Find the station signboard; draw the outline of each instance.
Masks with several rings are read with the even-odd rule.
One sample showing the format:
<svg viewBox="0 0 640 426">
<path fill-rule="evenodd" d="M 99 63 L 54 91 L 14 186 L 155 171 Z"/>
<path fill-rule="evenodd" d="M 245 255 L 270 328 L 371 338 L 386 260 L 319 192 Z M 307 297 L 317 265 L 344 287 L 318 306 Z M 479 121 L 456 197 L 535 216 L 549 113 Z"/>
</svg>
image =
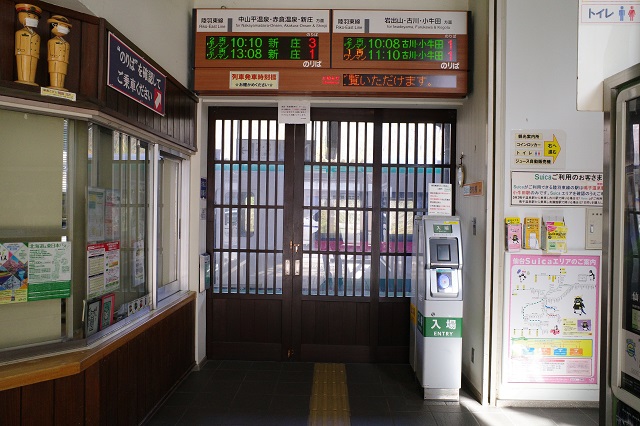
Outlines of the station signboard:
<svg viewBox="0 0 640 426">
<path fill-rule="evenodd" d="M 329 10 L 289 10 L 279 9 L 265 10 L 243 9 L 197 9 L 195 16 L 195 68 L 225 68 L 252 69 L 269 67 L 274 70 L 282 68 L 297 68 L 330 67 L 330 45 Z"/>
<path fill-rule="evenodd" d="M 209 9 L 196 9 L 194 26 L 195 32 L 194 89 L 201 95 L 258 94 L 345 96 L 358 95 L 424 97 L 464 97 L 468 92 L 469 64 L 469 39 L 468 34 L 469 12 L 461 11 L 299 10 Z"/>
<path fill-rule="evenodd" d="M 468 70 L 468 12 L 426 11 L 382 11 L 360 10 L 333 10 L 332 46 L 332 68 L 368 68 L 417 69 L 421 70 L 432 69 L 445 71 L 460 70 Z"/>
</svg>

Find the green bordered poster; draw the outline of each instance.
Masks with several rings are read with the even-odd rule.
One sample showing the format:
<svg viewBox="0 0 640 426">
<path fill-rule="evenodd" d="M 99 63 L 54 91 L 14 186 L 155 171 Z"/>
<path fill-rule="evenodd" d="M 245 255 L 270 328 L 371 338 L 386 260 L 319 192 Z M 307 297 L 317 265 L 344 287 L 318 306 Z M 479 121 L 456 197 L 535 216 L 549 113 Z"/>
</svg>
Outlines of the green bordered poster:
<svg viewBox="0 0 640 426">
<path fill-rule="evenodd" d="M 44 242 L 42 243 L 28 243 L 29 251 L 29 274 L 28 301 L 70 297 L 71 289 L 71 244 L 68 242 Z"/>
<path fill-rule="evenodd" d="M 16 303 L 39 300 L 70 297 L 71 287 L 71 246 L 69 242 L 18 242 L 0 244 L 0 304 Z"/>
</svg>

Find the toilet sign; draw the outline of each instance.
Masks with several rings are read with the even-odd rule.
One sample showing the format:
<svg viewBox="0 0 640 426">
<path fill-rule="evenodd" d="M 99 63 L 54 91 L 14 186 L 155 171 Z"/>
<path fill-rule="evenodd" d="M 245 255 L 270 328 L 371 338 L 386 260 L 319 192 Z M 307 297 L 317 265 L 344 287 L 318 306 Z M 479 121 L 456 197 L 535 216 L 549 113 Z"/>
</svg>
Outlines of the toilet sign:
<svg viewBox="0 0 640 426">
<path fill-rule="evenodd" d="M 511 168 L 518 169 L 557 170 L 565 168 L 565 154 L 562 148 L 566 146 L 566 134 L 563 130 L 557 129 L 545 129 L 541 130 L 512 130 L 511 135 L 512 144 L 511 157 Z"/>
</svg>

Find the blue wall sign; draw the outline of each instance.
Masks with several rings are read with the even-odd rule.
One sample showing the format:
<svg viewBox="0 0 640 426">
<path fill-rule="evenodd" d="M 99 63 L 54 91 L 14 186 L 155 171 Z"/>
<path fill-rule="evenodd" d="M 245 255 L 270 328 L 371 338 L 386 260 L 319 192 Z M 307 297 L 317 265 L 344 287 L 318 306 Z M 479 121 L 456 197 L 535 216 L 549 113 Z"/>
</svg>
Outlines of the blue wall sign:
<svg viewBox="0 0 640 426">
<path fill-rule="evenodd" d="M 108 55 L 108 86 L 112 88 L 161 115 L 165 116 L 165 101 L 166 77 L 131 49 L 113 34 L 109 32 Z"/>
</svg>

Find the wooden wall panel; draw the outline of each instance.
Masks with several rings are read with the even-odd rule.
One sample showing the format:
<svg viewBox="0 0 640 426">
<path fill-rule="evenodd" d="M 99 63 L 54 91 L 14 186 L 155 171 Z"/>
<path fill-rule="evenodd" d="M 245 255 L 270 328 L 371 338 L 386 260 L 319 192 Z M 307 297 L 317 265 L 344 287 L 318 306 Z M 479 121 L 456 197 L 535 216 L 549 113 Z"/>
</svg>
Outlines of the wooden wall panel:
<svg viewBox="0 0 640 426">
<path fill-rule="evenodd" d="M 118 387 L 118 360 L 116 354 L 112 353 L 100 361 L 100 424 L 113 424 L 117 422 L 118 416 L 118 399 L 117 395 Z"/>
<path fill-rule="evenodd" d="M 14 1 L 0 0 L 0 56 L 3 60 L 0 60 L 0 80 L 14 81 L 15 55 L 14 47 L 15 29 L 15 18 L 16 14 Z"/>
<path fill-rule="evenodd" d="M 37 1 L 31 2 L 43 10 L 36 30 L 41 39 L 40 52 L 35 82 L 40 86 L 45 87 L 49 85 L 47 54 L 47 43 L 50 38 L 50 26 L 46 21 L 51 15 L 58 14 L 68 18 L 72 26 L 70 33 L 64 38 L 72 45 L 64 87 L 78 96 L 76 102 L 50 97 L 43 98 L 40 94 L 40 87 L 15 83 L 17 72 L 15 56 L 15 31 L 21 27 L 15 11 L 15 5 L 19 1 L 9 0 L 0 0 L 0 74 L 0 87 L 5 95 L 49 103 L 79 107 L 100 111 L 190 150 L 196 152 L 196 121 L 197 97 L 149 58 L 107 22 L 102 19 L 50 4 Z M 107 39 L 110 30 L 167 77 L 167 84 L 165 96 L 165 117 L 161 116 L 107 86 Z"/>
<path fill-rule="evenodd" d="M 136 386 L 132 397 L 136 402 L 135 413 L 136 423 L 139 424 L 144 419 L 148 412 L 148 408 L 151 404 L 146 402 L 148 382 L 149 378 L 149 363 L 143 362 L 135 365 Z M 129 356 L 134 360 L 142 360 L 149 359 L 148 351 L 152 348 L 148 347 L 146 339 L 141 335 L 138 339 L 132 340 L 129 344 Z"/>
<path fill-rule="evenodd" d="M 370 345 L 371 339 L 371 331 L 372 311 L 370 303 L 359 303 L 358 306 L 356 316 L 356 320 L 358 327 L 356 338 L 356 345 Z"/>
<path fill-rule="evenodd" d="M 100 62 L 100 48 L 99 25 L 94 23 L 82 22 L 82 29 L 81 46 L 80 69 L 87 72 L 79 72 L 79 82 L 78 91 L 86 96 L 90 99 L 98 99 L 100 95 L 98 89 L 98 85 L 99 77 L 94 79 L 94 76 L 99 76 L 100 70 L 99 66 Z"/>
<path fill-rule="evenodd" d="M 96 425 L 100 424 L 100 401 L 101 397 L 100 378 L 100 363 L 96 363 L 85 370 L 84 375 L 85 383 L 84 381 L 85 397 L 84 416 L 86 425 Z"/>
<path fill-rule="evenodd" d="M 214 359 L 247 359 L 282 360 L 281 348 L 283 343 L 282 327 L 282 300 L 274 298 L 264 299 L 255 299 L 240 297 L 233 295 L 212 295 L 210 289 L 207 301 L 207 357 Z"/>
<path fill-rule="evenodd" d="M 138 381 L 137 374 L 137 369 L 135 363 L 140 360 L 134 358 L 130 352 L 130 348 L 131 344 L 126 344 L 116 351 L 114 355 L 117 359 L 118 370 L 117 371 L 117 395 L 118 409 L 117 425 L 137 425 L 136 402 Z"/>
<path fill-rule="evenodd" d="M 219 299 L 211 297 L 210 311 L 207 314 L 208 323 L 207 324 L 207 330 L 210 335 L 208 342 L 217 341 L 227 341 L 227 324 L 226 320 L 227 316 L 227 299 Z"/>
<path fill-rule="evenodd" d="M 20 425 L 21 417 L 21 388 L 15 388 L 0 392 L 0 425 L 7 426 L 16 426 Z"/>
<path fill-rule="evenodd" d="M 347 346 L 358 345 L 369 345 L 370 339 L 370 302 L 333 301 L 311 300 L 304 300 L 302 306 L 301 343 L 309 344 L 343 345 Z"/>
<path fill-rule="evenodd" d="M 197 150 L 196 143 L 196 121 L 197 97 L 190 91 L 185 88 L 142 52 L 122 34 L 106 22 L 103 36 L 105 45 L 109 32 L 112 32 L 120 39 L 162 73 L 167 75 L 165 95 L 165 118 L 125 96 L 120 94 L 109 88 L 103 100 L 106 107 L 106 112 L 132 124 L 140 127 L 150 132 L 166 138 L 171 141 L 194 151 Z M 106 86 L 106 72 L 100 84 Z M 168 122 L 163 126 L 163 120 Z M 169 108 L 170 104 L 175 108 Z M 106 62 L 102 65 L 106 67 Z"/>
<path fill-rule="evenodd" d="M 54 380 L 54 424 L 59 425 L 75 425 L 80 426 L 85 424 L 85 375 L 83 373 Z"/>
<path fill-rule="evenodd" d="M 379 304 L 379 318 L 378 322 L 379 332 L 379 336 L 378 340 L 380 346 L 408 346 L 409 342 L 409 299 L 399 299 L 392 301 L 387 301 Z"/>
<path fill-rule="evenodd" d="M 22 387 L 21 394 L 21 425 L 32 425 L 45 426 L 54 424 L 54 381 L 46 381 Z"/>
<path fill-rule="evenodd" d="M 123 336 L 123 343 L 114 342 L 103 349 L 105 353 L 92 356 L 88 366 L 79 373 L 53 379 L 0 392 L 0 426 L 35 425 L 136 425 L 141 423 L 168 393 L 193 367 L 195 354 L 195 303 L 193 299 L 146 329 L 128 338 Z"/>
</svg>

